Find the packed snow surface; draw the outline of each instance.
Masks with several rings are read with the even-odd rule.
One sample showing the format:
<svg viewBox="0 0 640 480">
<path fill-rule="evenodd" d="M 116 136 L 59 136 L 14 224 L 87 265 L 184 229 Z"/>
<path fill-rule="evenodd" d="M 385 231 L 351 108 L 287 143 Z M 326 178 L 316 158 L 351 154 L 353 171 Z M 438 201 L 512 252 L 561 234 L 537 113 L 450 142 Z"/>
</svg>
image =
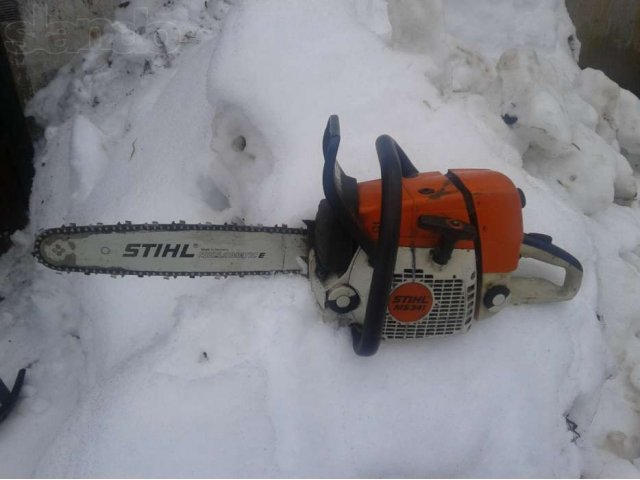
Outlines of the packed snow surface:
<svg viewBox="0 0 640 480">
<path fill-rule="evenodd" d="M 640 319 L 640 213 L 636 198 L 639 146 L 640 101 L 598 71 L 578 69 L 579 42 L 562 1 L 412 1 L 264 0 L 257 2 L 125 1 L 109 31 L 32 99 L 28 110 L 46 129 L 38 150 L 30 227 L 14 235 L 15 247 L 0 260 L 0 376 L 6 380 L 28 364 L 27 380 L 18 409 L 0 428 L 0 475 L 58 477 L 283 477 L 639 476 Z M 305 277 L 197 279 L 118 278 L 56 274 L 35 263 L 29 254 L 36 230 L 68 223 L 171 221 L 302 225 L 302 219 L 313 219 L 321 197 L 321 134 L 329 114 L 339 114 L 343 139 L 338 156 L 345 171 L 362 181 L 379 177 L 374 141 L 383 132 L 394 137 L 421 171 L 445 171 L 450 168 L 490 168 L 506 174 L 526 195 L 525 230 L 546 233 L 581 261 L 585 272 L 581 292 L 569 303 L 514 306 L 476 324 L 467 335 L 383 343 L 376 357 L 355 357 L 348 330 L 324 319 Z"/>
</svg>

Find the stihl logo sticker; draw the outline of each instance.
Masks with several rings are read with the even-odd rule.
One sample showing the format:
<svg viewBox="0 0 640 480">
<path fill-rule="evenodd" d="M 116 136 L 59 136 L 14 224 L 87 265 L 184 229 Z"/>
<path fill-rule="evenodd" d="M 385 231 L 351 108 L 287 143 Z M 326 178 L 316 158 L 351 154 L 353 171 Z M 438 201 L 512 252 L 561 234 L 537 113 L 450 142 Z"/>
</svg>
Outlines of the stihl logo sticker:
<svg viewBox="0 0 640 480">
<path fill-rule="evenodd" d="M 189 251 L 190 244 L 180 244 L 162 243 L 156 244 L 152 243 L 146 244 L 131 243 L 126 245 L 123 257 L 152 257 L 156 258 L 161 257 L 163 258 L 170 257 L 193 258 L 195 255 Z"/>
<path fill-rule="evenodd" d="M 414 282 L 410 283 L 405 283 L 397 287 L 390 295 L 388 309 L 391 316 L 400 322 L 405 323 L 413 323 L 418 321 L 427 315 L 431 311 L 434 301 L 432 292 L 428 287 L 419 283 Z"/>
</svg>

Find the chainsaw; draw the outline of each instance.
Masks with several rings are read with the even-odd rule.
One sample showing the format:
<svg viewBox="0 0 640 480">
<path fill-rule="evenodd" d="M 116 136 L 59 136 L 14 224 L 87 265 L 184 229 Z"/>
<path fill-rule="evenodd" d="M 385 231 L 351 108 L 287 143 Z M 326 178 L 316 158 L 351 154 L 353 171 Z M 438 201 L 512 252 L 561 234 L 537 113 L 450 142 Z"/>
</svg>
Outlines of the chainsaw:
<svg viewBox="0 0 640 480">
<path fill-rule="evenodd" d="M 419 173 L 400 146 L 389 135 L 382 135 L 375 142 L 382 178 L 359 183 L 344 172 L 337 161 L 340 133 L 338 116 L 330 116 L 323 137 L 324 163 L 322 181 L 325 198 L 320 201 L 315 220 L 304 220 L 305 227 L 189 224 L 183 222 L 78 226 L 74 224 L 41 231 L 35 240 L 34 255 L 44 265 L 57 271 L 96 274 L 178 277 L 271 275 L 283 272 L 306 275 L 322 311 L 350 327 L 355 352 L 365 357 L 376 353 L 382 340 L 414 339 L 467 332 L 473 323 L 513 304 L 568 301 L 579 292 L 583 269 L 577 258 L 555 245 L 547 234 L 523 233 L 522 214 L 526 196 L 504 174 L 484 169 L 455 169 L 443 174 L 436 172 Z M 525 277 L 513 275 L 523 257 L 564 269 L 562 284 L 540 277 Z"/>
</svg>

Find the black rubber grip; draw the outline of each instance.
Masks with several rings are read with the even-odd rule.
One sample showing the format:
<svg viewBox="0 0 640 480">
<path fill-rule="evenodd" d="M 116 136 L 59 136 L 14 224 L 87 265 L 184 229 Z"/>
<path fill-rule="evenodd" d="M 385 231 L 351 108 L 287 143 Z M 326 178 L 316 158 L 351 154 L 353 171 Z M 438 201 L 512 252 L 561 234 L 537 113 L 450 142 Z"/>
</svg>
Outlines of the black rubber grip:
<svg viewBox="0 0 640 480">
<path fill-rule="evenodd" d="M 361 356 L 370 356 L 376 353 L 380 343 L 397 256 L 402 208 L 402 171 L 396 143 L 391 137 L 384 135 L 378 138 L 376 142 L 376 148 L 380 164 L 382 188 L 380 230 L 375 252 L 374 266 L 363 327 L 355 326 L 351 329 L 354 349 L 355 353 Z"/>
</svg>

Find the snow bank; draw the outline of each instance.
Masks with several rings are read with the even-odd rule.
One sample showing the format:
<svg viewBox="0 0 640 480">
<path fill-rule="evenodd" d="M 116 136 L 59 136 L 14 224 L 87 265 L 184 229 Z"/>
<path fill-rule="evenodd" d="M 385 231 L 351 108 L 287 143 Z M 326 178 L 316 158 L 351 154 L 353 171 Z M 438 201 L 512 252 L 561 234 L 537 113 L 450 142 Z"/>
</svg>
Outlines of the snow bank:
<svg viewBox="0 0 640 480">
<path fill-rule="evenodd" d="M 579 70 L 576 64 L 579 52 L 579 40 L 576 39 L 574 28 L 563 1 L 549 0 L 514 2 L 506 0 L 495 0 L 485 3 L 469 0 L 442 1 L 446 23 L 446 29 L 457 41 L 470 50 L 479 52 L 496 63 L 507 48 L 531 48 L 548 58 L 554 65 L 558 73 L 563 76 Z"/>
<path fill-rule="evenodd" d="M 39 360 L 29 369 L 26 401 L 4 428 L 21 440 L 15 445 L 0 437 L 0 459 L 14 475 L 69 476 L 589 476 L 635 472 L 637 415 L 632 410 L 640 359 L 634 354 L 640 325 L 632 312 L 639 292 L 640 232 L 635 179 L 626 158 L 639 153 L 632 133 L 640 120 L 637 99 L 612 87 L 601 75 L 580 71 L 575 62 L 579 43 L 562 2 L 474 2 L 294 1 L 161 3 L 139 0 L 118 11 L 118 21 L 93 49 L 61 71 L 51 85 L 37 94 L 28 109 L 47 127 L 32 198 L 32 226 L 15 238 L 20 245 L 0 265 L 11 274 L 0 285 L 3 312 L 0 339 L 15 339 L 15 348 L 0 357 L 3 378 L 32 357 L 19 353 L 31 348 Z M 549 234 L 583 263 L 586 275 L 579 295 L 569 303 L 512 307 L 474 326 L 467 335 L 410 342 L 385 342 L 377 356 L 365 360 L 352 354 L 348 330 L 323 321 L 305 278 L 175 280 L 58 276 L 21 258 L 35 229 L 66 223 L 173 220 L 301 225 L 301 219 L 313 217 L 321 196 L 321 134 L 329 114 L 340 114 L 343 138 L 338 157 L 345 170 L 362 181 L 379 177 L 374 142 L 378 134 L 391 133 L 422 171 L 464 167 L 493 168 L 506 174 L 526 193 L 525 229 Z M 24 451 L 37 452 L 29 462 Z M 36 434 L 44 422 L 46 435 Z"/>
</svg>

